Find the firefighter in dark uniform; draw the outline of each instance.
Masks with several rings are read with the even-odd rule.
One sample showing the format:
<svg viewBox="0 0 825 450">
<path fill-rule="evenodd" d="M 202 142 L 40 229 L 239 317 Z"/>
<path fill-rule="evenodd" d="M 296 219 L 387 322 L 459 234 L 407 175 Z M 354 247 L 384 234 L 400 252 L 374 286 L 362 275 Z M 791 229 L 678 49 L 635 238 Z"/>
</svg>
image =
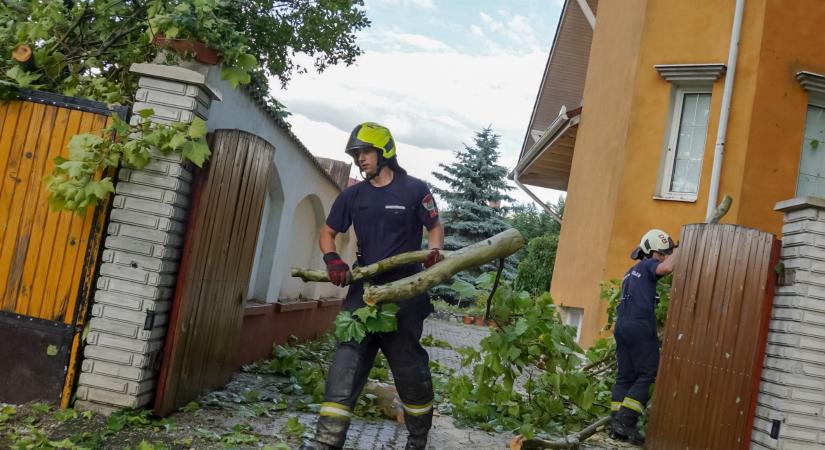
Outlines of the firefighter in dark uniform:
<svg viewBox="0 0 825 450">
<path fill-rule="evenodd" d="M 444 233 L 433 197 L 425 183 L 409 175 L 398 165 L 395 145 L 389 129 L 369 121 L 354 128 L 345 150 L 360 168 L 365 180 L 346 189 L 338 196 L 320 233 L 320 246 L 331 282 L 341 286 L 347 284 L 350 268 L 336 252 L 334 237 L 354 226 L 358 250 L 357 265 L 368 265 L 394 255 L 420 249 L 424 227 L 428 228 L 428 245 L 430 252 L 424 265 L 428 267 L 444 259 L 439 251 L 443 245 Z M 387 333 L 370 333 L 359 343 L 353 341 L 339 343 L 327 377 L 324 402 L 321 406 L 315 438 L 300 447 L 305 450 L 342 449 L 356 400 L 366 382 L 378 350 L 382 351 L 388 360 L 399 396 L 403 404 L 406 426 L 409 433 L 406 449 L 426 449 L 429 430 L 432 423 L 433 391 L 428 354 L 420 343 L 424 318 L 434 310 L 426 294 L 400 302 L 397 317 L 397 331 Z M 420 264 L 413 264 L 381 275 L 371 280 L 372 284 L 384 284 L 413 274 L 421 270 Z M 343 306 L 344 310 L 351 311 L 363 306 L 363 283 L 357 282 L 350 286 Z"/>
<path fill-rule="evenodd" d="M 676 246 L 668 234 L 653 228 L 642 237 L 639 247 L 632 252 L 631 258 L 639 261 L 624 276 L 614 332 L 618 364 L 616 380 L 612 390 L 612 395 L 613 437 L 639 445 L 644 444 L 644 438 L 637 428 L 637 422 L 650 396 L 649 390 L 657 374 L 659 359 L 659 344 L 655 314 L 655 309 L 658 302 L 656 287 L 659 278 L 671 273 L 677 260 Z"/>
</svg>

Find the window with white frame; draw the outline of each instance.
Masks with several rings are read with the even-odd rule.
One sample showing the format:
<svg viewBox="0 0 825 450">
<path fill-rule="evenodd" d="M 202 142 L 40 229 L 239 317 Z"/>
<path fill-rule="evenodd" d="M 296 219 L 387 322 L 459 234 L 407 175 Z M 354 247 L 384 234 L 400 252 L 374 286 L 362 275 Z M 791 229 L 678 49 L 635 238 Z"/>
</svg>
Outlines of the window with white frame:
<svg viewBox="0 0 825 450">
<path fill-rule="evenodd" d="M 565 325 L 571 326 L 575 328 L 576 332 L 575 341 L 579 342 L 580 337 L 581 333 L 583 313 L 583 308 L 566 307 L 562 307 L 562 319 Z"/>
<path fill-rule="evenodd" d="M 801 152 L 797 188 L 797 196 L 808 196 L 825 197 L 825 153 L 825 117 L 825 106 L 809 104 L 807 110 L 806 120 Z"/>
<path fill-rule="evenodd" d="M 675 87 L 675 93 L 662 174 L 659 195 L 664 198 L 693 201 L 697 197 L 706 139 L 710 108 L 711 94 L 711 87 Z"/>
</svg>

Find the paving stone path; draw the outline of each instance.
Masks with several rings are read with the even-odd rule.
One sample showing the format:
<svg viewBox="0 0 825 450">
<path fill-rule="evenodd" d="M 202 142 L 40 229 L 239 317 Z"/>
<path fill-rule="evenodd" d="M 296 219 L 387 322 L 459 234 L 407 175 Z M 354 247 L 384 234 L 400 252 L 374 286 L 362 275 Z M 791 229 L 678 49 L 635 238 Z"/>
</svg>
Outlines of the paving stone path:
<svg viewBox="0 0 825 450">
<path fill-rule="evenodd" d="M 509 448 L 509 443 L 513 436 L 509 433 L 490 433 L 476 429 L 458 428 L 451 417 L 436 415 L 430 435 L 429 450 L 504 450 Z M 423 337 L 429 336 L 449 343 L 452 348 L 426 347 L 431 359 L 455 370 L 468 370 L 461 368 L 461 358 L 456 350 L 462 347 L 479 348 L 479 343 L 489 332 L 488 328 L 431 318 L 424 323 Z M 355 417 L 352 422 L 344 449 L 350 450 L 390 450 L 403 449 L 406 442 L 406 430 L 404 425 L 391 420 L 373 419 L 364 419 Z M 255 433 L 264 436 L 277 436 L 283 433 L 288 417 L 295 417 L 310 429 L 314 429 L 317 414 L 291 412 L 265 421 L 244 419 L 237 417 L 225 417 L 224 423 L 228 428 L 241 421 L 251 425 Z M 583 445 L 582 449 L 604 450 L 618 447 L 604 437 L 596 435 L 590 445 Z M 231 384 L 248 385 L 251 380 L 245 379 L 256 375 L 238 373 Z"/>
</svg>

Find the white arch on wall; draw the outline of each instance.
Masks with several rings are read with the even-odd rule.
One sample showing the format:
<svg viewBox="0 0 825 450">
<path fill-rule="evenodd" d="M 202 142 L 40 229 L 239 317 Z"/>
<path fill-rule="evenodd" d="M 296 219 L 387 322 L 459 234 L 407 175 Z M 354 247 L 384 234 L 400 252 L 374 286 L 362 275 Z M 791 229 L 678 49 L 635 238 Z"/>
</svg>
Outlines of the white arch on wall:
<svg viewBox="0 0 825 450">
<path fill-rule="evenodd" d="M 293 212 L 293 221 L 288 242 L 289 248 L 287 255 L 289 267 L 303 267 L 319 269 L 323 267 L 322 256 L 318 247 L 319 231 L 325 220 L 323 206 L 319 197 L 314 194 L 308 194 L 298 203 Z M 279 298 L 297 298 L 318 299 L 318 283 L 306 283 L 293 277 L 286 271 L 283 276 Z"/>
<path fill-rule="evenodd" d="M 268 292 L 272 281 L 271 277 L 276 251 L 285 198 L 281 178 L 275 163 L 271 161 L 267 181 L 267 194 L 262 215 L 262 228 L 259 238 L 261 242 L 258 254 L 259 260 L 255 266 L 256 268 L 251 281 L 251 288 L 250 297 L 259 300 L 266 301 Z"/>
</svg>

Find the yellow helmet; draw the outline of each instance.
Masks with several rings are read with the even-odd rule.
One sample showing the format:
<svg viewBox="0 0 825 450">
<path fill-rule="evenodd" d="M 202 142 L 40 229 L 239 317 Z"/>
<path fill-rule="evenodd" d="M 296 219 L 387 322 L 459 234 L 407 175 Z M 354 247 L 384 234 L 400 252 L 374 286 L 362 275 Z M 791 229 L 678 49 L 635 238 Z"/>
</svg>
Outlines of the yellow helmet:
<svg viewBox="0 0 825 450">
<path fill-rule="evenodd" d="M 365 122 L 356 126 L 353 130 L 347 143 L 345 151 L 352 157 L 356 157 L 356 151 L 360 149 L 369 148 L 373 148 L 379 150 L 383 158 L 388 160 L 396 157 L 396 149 L 393 137 L 389 129 L 383 126 L 373 122 Z"/>
</svg>

